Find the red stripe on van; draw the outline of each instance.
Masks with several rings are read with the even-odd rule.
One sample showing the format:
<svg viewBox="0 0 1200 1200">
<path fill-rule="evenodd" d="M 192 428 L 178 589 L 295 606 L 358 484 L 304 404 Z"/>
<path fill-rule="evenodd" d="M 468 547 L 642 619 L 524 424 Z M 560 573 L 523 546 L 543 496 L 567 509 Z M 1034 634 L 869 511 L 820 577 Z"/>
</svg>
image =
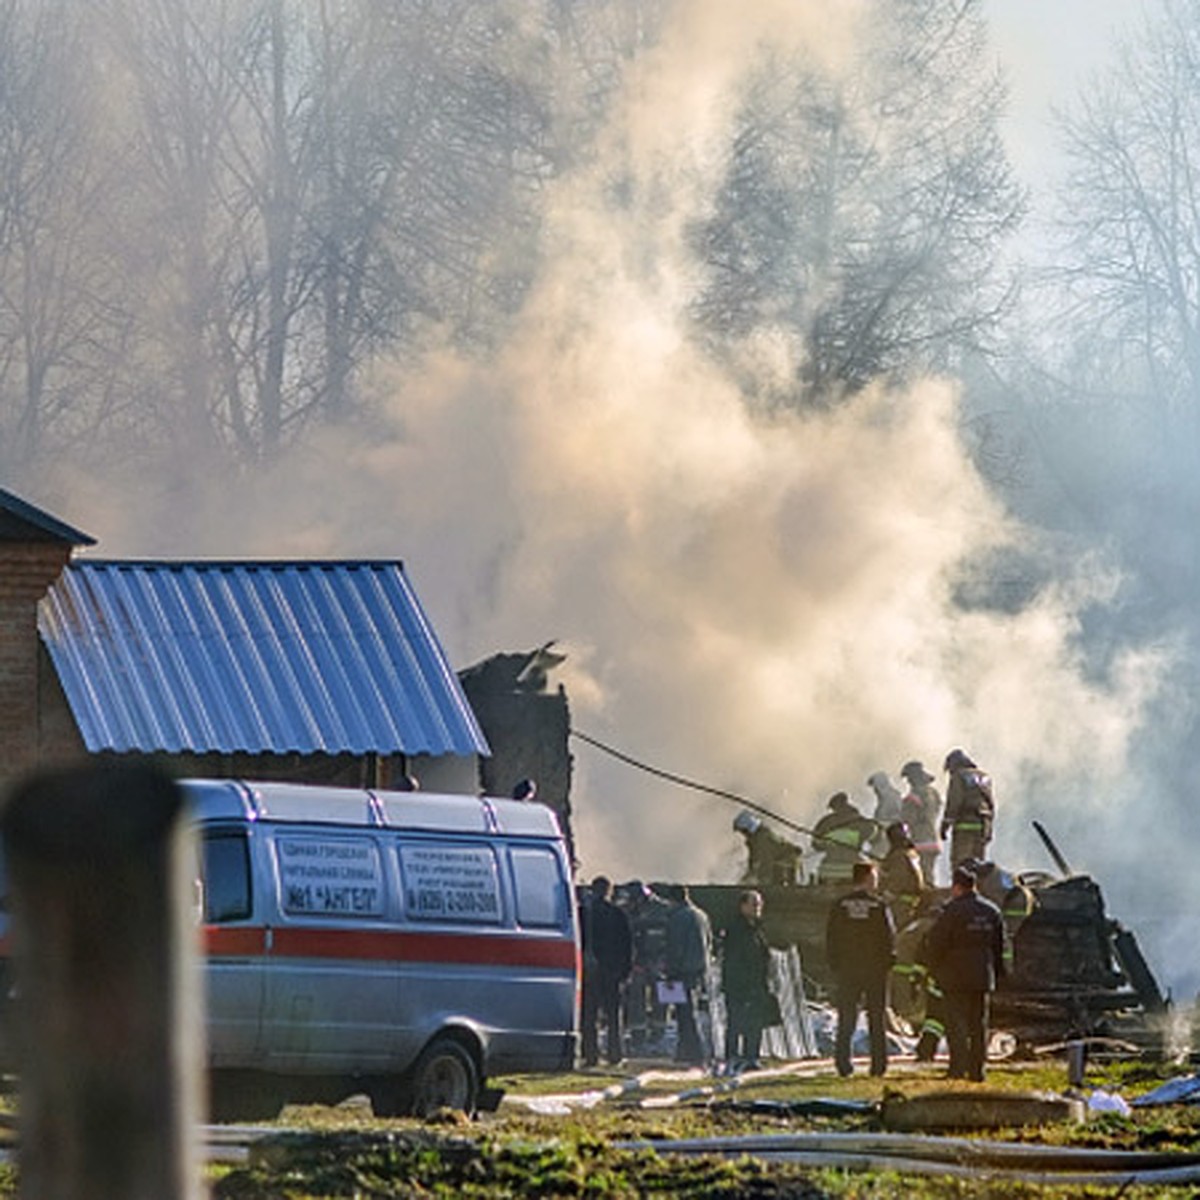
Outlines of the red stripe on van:
<svg viewBox="0 0 1200 1200">
<path fill-rule="evenodd" d="M 265 953 L 266 946 L 265 929 L 261 927 L 237 927 L 206 925 L 204 931 L 204 944 L 207 954 L 217 956 L 260 956 Z"/>
<path fill-rule="evenodd" d="M 566 939 L 492 934 L 425 933 L 339 929 L 275 928 L 268 953 L 264 928 L 223 929 L 209 926 L 205 932 L 208 954 L 239 954 L 250 957 L 267 955 L 286 957 L 518 966 L 576 970 L 577 953 L 574 942 Z M 222 938 L 227 934 L 241 937 Z"/>
</svg>

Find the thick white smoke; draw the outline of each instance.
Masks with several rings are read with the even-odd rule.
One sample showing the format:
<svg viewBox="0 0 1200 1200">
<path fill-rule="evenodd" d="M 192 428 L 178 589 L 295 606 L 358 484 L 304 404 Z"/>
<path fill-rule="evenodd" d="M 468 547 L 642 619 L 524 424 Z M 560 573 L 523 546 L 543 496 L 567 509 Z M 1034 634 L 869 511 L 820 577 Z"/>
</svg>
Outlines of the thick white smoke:
<svg viewBox="0 0 1200 1200">
<path fill-rule="evenodd" d="M 936 770 L 948 749 L 961 745 L 995 776 L 1000 809 L 996 857 L 1017 866 L 1050 866 L 1028 826 L 1031 815 L 1071 834 L 1065 846 L 1083 869 L 1114 863 L 1107 787 L 1126 775 L 1129 746 L 1161 672 L 1163 651 L 1127 652 L 1101 680 L 1087 673 L 1077 651 L 1078 618 L 1111 584 L 1092 564 L 1064 564 L 1060 581 L 1019 614 L 961 610 L 952 600 L 964 563 L 1032 536 L 1004 513 L 974 470 L 960 440 L 954 382 L 926 380 L 901 393 L 876 391 L 822 414 L 753 417 L 734 388 L 688 345 L 680 307 L 689 283 L 679 233 L 705 197 L 729 107 L 727 89 L 758 41 L 789 31 L 835 53 L 851 28 L 839 5 L 685 3 L 685 20 L 632 75 L 605 146 L 613 157 L 561 182 L 550 200 L 552 259 L 503 352 L 482 366 L 446 353 L 379 373 L 385 416 L 369 442 L 349 431 L 326 433 L 233 496 L 218 479 L 196 485 L 193 535 L 181 544 L 176 523 L 93 516 L 103 553 L 402 557 L 456 666 L 557 638 L 570 657 L 561 672 L 577 727 L 660 767 L 747 795 L 806 825 L 816 821 L 830 792 L 843 788 L 868 807 L 867 775 L 919 757 Z M 584 875 L 603 870 L 619 878 L 732 878 L 741 865 L 730 805 L 634 771 L 576 741 L 575 826 Z M 632 178 L 626 203 L 614 207 L 602 184 L 615 170 Z"/>
</svg>

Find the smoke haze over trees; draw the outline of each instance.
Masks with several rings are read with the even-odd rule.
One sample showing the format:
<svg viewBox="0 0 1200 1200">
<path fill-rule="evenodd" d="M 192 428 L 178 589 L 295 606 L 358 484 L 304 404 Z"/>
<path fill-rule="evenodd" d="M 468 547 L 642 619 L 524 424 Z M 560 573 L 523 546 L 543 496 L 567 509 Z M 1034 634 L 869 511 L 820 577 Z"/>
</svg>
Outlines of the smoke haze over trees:
<svg viewBox="0 0 1200 1200">
<path fill-rule="evenodd" d="M 1005 240 L 1016 228 L 1023 206 L 997 129 L 1005 87 L 990 57 L 979 5 L 920 2 L 877 5 L 849 65 L 834 76 L 798 58 L 765 53 L 746 81 L 728 155 L 727 175 L 696 238 L 707 281 L 696 302 L 699 318 L 720 359 L 736 362 L 764 331 L 775 331 L 787 344 L 796 369 L 778 383 L 779 404 L 823 404 L 884 378 L 896 379 L 955 366 L 967 352 L 986 350 L 1015 292 L 996 262 Z M 748 393 L 761 381 L 752 356 L 741 376 Z"/>
<path fill-rule="evenodd" d="M 103 554 L 404 556 L 456 663 L 559 638 L 578 724 L 649 760 L 813 819 L 829 793 L 962 744 L 997 776 L 1002 858 L 1041 863 L 1022 816 L 1040 816 L 1128 906 L 1162 875 L 1128 836 L 1128 805 L 1151 811 L 1165 843 L 1190 846 L 1192 821 L 1181 785 L 1193 732 L 1200 432 L 1195 183 L 1200 27 L 1182 0 L 1159 0 L 1102 81 L 1064 121 L 1065 192 L 1038 213 L 1063 231 L 1034 264 L 1017 253 L 1028 200 L 1014 181 L 999 130 L 1005 97 L 978 0 L 867 0 L 835 6 L 774 0 L 134 0 L 0 0 L 0 462 L 4 484 L 100 538 Z M 729 820 L 581 759 L 577 800 L 585 866 L 642 874 L 732 871 Z"/>
<path fill-rule="evenodd" d="M 107 0 L 95 5 L 6 0 L 2 13 L 5 208 L 3 234 L 4 461 L 9 470 L 84 439 L 103 455 L 137 450 L 183 464 L 210 453 L 233 464 L 269 461 L 316 421 L 347 419 L 361 408 L 361 370 L 379 356 L 403 356 L 429 329 L 476 350 L 495 344 L 544 253 L 539 195 L 546 180 L 585 161 L 628 63 L 657 39 L 670 6 L 634 0 L 589 5 L 458 1 L 396 5 L 373 0 Z M 782 403 L 823 403 L 879 379 L 946 365 L 985 342 L 1013 293 L 996 269 L 997 250 L 1021 211 L 996 128 L 1003 95 L 976 6 L 923 2 L 878 7 L 848 68 L 835 74 L 811 54 L 765 44 L 730 90 L 739 113 L 727 145 L 725 178 L 694 232 L 701 278 L 692 300 L 702 334 L 752 394 L 761 379 L 752 351 L 760 337 L 778 337 L 796 365 L 775 387 Z M 604 179 L 617 207 L 628 179 Z"/>
</svg>

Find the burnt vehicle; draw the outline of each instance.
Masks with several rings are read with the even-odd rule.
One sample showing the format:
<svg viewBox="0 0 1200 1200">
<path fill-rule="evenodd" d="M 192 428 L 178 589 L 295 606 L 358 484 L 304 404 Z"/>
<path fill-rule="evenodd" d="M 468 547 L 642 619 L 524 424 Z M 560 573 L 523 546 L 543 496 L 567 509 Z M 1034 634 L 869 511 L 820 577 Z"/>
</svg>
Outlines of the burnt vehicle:
<svg viewBox="0 0 1200 1200">
<path fill-rule="evenodd" d="M 1088 875 L 1072 872 L 1042 828 L 1034 823 L 1060 869 L 1058 874 L 1034 871 L 1013 874 L 984 863 L 993 873 L 991 896 L 1001 908 L 1006 921 L 1008 971 L 992 998 L 991 1026 L 1014 1037 L 1018 1054 L 1077 1038 L 1116 1039 L 1153 1056 L 1167 1053 L 1171 1008 L 1132 932 L 1108 914 L 1100 885 Z M 715 931 L 723 929 L 735 912 L 739 893 L 751 885 L 764 895 L 764 928 L 772 945 L 798 948 L 810 999 L 828 997 L 832 983 L 825 954 L 825 927 L 829 907 L 845 886 L 807 882 L 788 884 L 757 880 L 749 876 L 737 885 L 688 885 L 694 901 L 708 912 Z M 898 929 L 898 966 L 892 991 L 894 1011 L 917 1031 L 923 1018 L 924 994 L 918 965 L 922 938 L 950 890 L 934 889 L 926 895 L 919 911 Z M 980 891 L 990 894 L 981 878 Z"/>
</svg>

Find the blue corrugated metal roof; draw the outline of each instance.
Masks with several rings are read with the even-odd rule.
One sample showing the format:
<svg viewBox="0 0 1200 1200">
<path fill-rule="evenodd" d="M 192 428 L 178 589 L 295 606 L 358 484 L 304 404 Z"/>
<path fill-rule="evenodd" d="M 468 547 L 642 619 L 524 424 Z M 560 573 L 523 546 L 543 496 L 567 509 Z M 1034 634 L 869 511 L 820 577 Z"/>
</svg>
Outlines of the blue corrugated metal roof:
<svg viewBox="0 0 1200 1200">
<path fill-rule="evenodd" d="M 486 741 L 400 562 L 160 562 L 83 560 L 71 562 L 39 606 L 39 628 L 88 750 L 247 753 L 489 754 Z"/>
</svg>

